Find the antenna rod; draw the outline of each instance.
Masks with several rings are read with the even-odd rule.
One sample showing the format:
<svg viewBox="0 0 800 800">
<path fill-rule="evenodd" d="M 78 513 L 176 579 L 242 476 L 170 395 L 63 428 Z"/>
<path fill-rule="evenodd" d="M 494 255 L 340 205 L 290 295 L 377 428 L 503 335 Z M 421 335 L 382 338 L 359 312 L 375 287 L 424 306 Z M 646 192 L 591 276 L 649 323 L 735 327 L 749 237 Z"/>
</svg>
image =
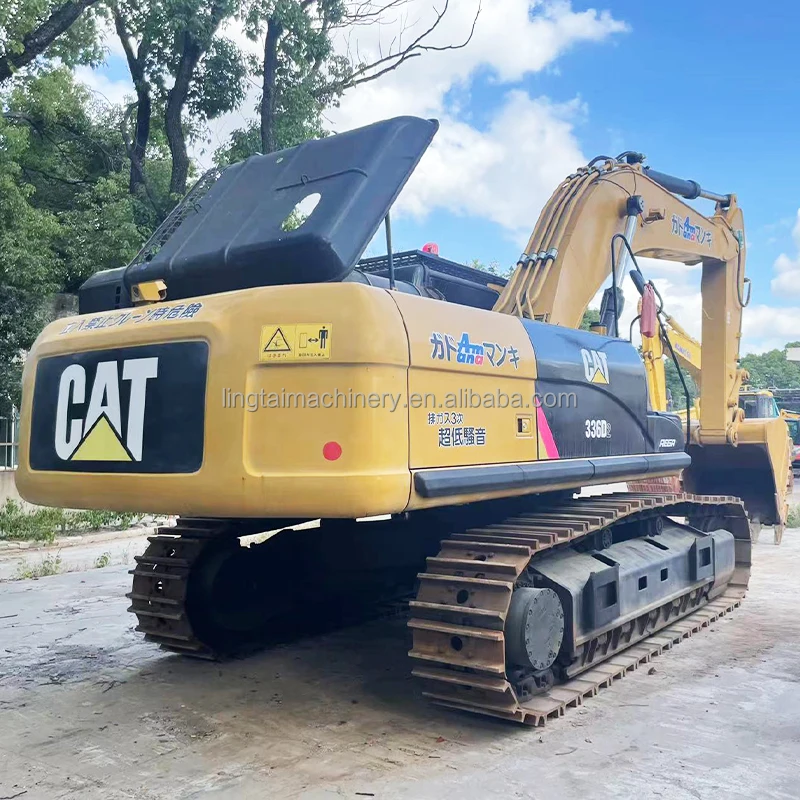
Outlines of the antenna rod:
<svg viewBox="0 0 800 800">
<path fill-rule="evenodd" d="M 389 286 L 390 290 L 395 290 L 395 274 L 393 256 L 392 246 L 391 225 L 390 214 L 388 211 L 385 217 L 385 223 L 386 241 L 388 261 L 389 279 Z"/>
</svg>

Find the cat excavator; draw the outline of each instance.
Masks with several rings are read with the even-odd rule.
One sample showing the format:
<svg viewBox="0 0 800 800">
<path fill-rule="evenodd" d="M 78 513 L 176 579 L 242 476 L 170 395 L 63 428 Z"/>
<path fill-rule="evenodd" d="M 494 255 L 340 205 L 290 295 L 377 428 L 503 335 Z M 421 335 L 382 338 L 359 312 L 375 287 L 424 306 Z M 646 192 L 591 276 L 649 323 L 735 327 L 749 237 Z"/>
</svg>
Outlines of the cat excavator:
<svg viewBox="0 0 800 800">
<path fill-rule="evenodd" d="M 360 618 L 417 592 L 410 602 L 411 666 L 425 697 L 443 706 L 540 725 L 738 605 L 748 588 L 751 540 L 746 504 L 761 501 L 765 523 L 783 520 L 785 426 L 777 419 L 746 429 L 736 400 L 742 377 L 736 359 L 745 292 L 743 219 L 736 199 L 646 168 L 637 154 L 596 158 L 557 187 L 507 285 L 478 270 L 393 264 L 389 210 L 438 129 L 437 121 L 402 116 L 238 163 L 202 178 L 130 265 L 95 274 L 81 287 L 79 315 L 52 323 L 40 335 L 25 363 L 18 488 L 26 499 L 37 504 L 178 514 L 177 525 L 161 527 L 135 565 L 130 599 L 139 632 L 168 651 L 209 659 Z M 648 409 L 645 369 L 636 348 L 618 335 L 618 288 L 640 254 L 702 263 L 704 375 L 700 421 L 687 440 L 677 417 Z M 584 487 L 682 474 L 686 492 L 580 494 Z M 607 335 L 579 330 L 582 312 L 610 274 L 613 284 L 606 307 Z M 751 488 L 729 480 L 728 456 L 757 442 L 763 457 L 751 464 Z M 383 223 L 388 237 L 386 269 L 359 269 L 357 261 Z M 714 200 L 714 216 L 703 217 L 679 198 Z M 256 544 L 248 535 L 275 532 Z"/>
</svg>

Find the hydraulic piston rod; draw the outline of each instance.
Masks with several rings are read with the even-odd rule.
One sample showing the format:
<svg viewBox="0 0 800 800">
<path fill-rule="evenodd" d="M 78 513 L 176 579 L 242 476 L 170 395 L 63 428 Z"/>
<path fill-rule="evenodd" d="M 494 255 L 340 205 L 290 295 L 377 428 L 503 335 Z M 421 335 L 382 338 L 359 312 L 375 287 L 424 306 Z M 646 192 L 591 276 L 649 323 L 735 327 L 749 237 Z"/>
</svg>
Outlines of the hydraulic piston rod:
<svg viewBox="0 0 800 800">
<path fill-rule="evenodd" d="M 726 207 L 730 205 L 732 195 L 728 194 L 723 195 L 702 189 L 699 183 L 693 180 L 683 179 L 645 167 L 644 174 L 668 190 L 687 199 L 703 198 L 715 201 Z"/>
</svg>

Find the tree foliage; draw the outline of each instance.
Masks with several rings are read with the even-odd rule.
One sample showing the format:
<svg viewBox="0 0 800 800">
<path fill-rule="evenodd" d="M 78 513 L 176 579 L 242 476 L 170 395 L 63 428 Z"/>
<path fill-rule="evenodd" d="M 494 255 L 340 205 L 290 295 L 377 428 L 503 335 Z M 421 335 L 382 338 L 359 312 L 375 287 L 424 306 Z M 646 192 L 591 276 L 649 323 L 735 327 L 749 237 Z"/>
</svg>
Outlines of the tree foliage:
<svg viewBox="0 0 800 800">
<path fill-rule="evenodd" d="M 0 413 L 7 412 L 10 405 L 18 403 L 23 351 L 28 348 L 46 319 L 42 298 L 58 287 L 54 278 L 56 262 L 54 247 L 59 230 L 52 215 L 34 207 L 30 202 L 33 188 L 25 185 L 19 159 L 27 150 L 27 131 L 16 128 L 0 117 L 0 288 Z"/>
<path fill-rule="evenodd" d="M 261 95 L 258 105 L 258 123 L 244 128 L 237 139 L 239 145 L 259 146 L 250 152 L 267 153 L 297 144 L 322 129 L 322 110 L 336 105 L 344 92 L 361 84 L 375 80 L 396 69 L 409 60 L 431 52 L 462 48 L 471 40 L 473 28 L 463 41 L 438 45 L 431 44 L 431 40 L 448 12 L 449 0 L 444 0 L 440 7 L 432 5 L 435 13 L 430 25 L 415 35 L 403 37 L 404 31 L 372 57 L 362 56 L 356 47 L 343 53 L 335 47 L 335 37 L 344 37 L 365 26 L 380 26 L 399 17 L 410 0 L 243 0 L 242 15 L 248 37 L 260 46 L 261 56 L 252 63 L 253 74 L 260 79 Z M 219 156 L 223 161 L 227 156 L 223 151 Z"/>
<path fill-rule="evenodd" d="M 18 0 L 0 5 L 0 415 L 19 402 L 19 378 L 24 357 L 42 326 L 57 313 L 53 296 L 73 293 L 93 272 L 126 264 L 185 192 L 189 181 L 198 171 L 189 150 L 207 136 L 207 123 L 244 105 L 248 85 L 261 87 L 253 122 L 236 131 L 215 153 L 220 165 L 324 135 L 323 110 L 336 104 L 344 91 L 381 77 L 412 58 L 465 45 L 468 40 L 432 46 L 430 38 L 448 11 L 448 0 L 435 7 L 431 25 L 414 36 L 397 37 L 371 58 L 340 45 L 362 26 L 377 26 L 408 17 L 403 9 L 410 0 Z M 102 101 L 74 80 L 72 69 L 77 64 L 99 65 L 109 44 L 102 38 L 109 30 L 120 41 L 133 85 L 131 95 L 118 107 Z M 239 23 L 257 46 L 257 56 L 248 58 L 223 31 Z"/>
<path fill-rule="evenodd" d="M 61 68 L 37 76 L 15 87 L 5 98 L 5 109 L 0 120 L 0 390 L 0 409 L 17 402 L 21 357 L 52 313 L 52 295 L 58 292 L 74 292 L 85 279 L 99 269 L 116 267 L 128 262 L 156 221 L 151 211 L 127 190 L 129 164 L 119 126 L 120 111 L 98 106 L 86 88 L 75 84 L 70 70 Z"/>
<path fill-rule="evenodd" d="M 509 278 L 513 271 L 513 267 L 502 267 L 497 260 L 492 260 L 487 264 L 476 258 L 471 261 L 469 266 L 504 278 Z"/>
<path fill-rule="evenodd" d="M 678 370 L 670 357 L 665 358 L 665 379 L 668 395 L 668 399 L 671 399 L 671 410 L 680 410 L 685 408 L 686 400 L 685 392 L 679 376 Z M 689 392 L 690 404 L 693 403 L 698 394 L 698 389 L 692 377 L 683 369 L 682 373 Z"/>
<path fill-rule="evenodd" d="M 764 389 L 770 388 L 789 389 L 800 388 L 800 363 L 788 361 L 786 357 L 786 348 L 800 346 L 799 342 L 789 342 L 783 350 L 773 350 L 760 354 L 752 354 L 745 356 L 741 359 L 741 366 L 749 372 L 749 384 L 755 388 Z"/>
<path fill-rule="evenodd" d="M 591 330 L 592 323 L 593 324 L 599 323 L 600 319 L 600 314 L 599 309 L 589 308 L 584 310 L 581 323 L 580 328 L 584 330 Z"/>
<path fill-rule="evenodd" d="M 98 64 L 102 59 L 102 50 L 99 43 L 95 15 L 88 11 L 98 0 L 18 0 L 0 4 L 0 84 L 8 81 L 21 69 L 36 64 L 36 60 L 43 56 L 48 59 L 57 58 L 66 65 L 85 64 Z"/>
</svg>

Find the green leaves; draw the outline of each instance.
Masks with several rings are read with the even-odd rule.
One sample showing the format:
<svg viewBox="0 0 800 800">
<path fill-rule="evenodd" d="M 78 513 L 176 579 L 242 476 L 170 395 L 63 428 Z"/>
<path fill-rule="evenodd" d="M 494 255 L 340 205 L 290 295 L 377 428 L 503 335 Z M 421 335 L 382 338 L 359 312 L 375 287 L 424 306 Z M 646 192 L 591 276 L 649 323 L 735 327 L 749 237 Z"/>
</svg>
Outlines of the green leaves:
<svg viewBox="0 0 800 800">
<path fill-rule="evenodd" d="M 60 59 L 62 63 L 68 66 L 79 64 L 97 64 L 102 61 L 103 53 L 99 39 L 95 13 L 91 6 L 98 0 L 19 0 L 0 4 L 0 83 L 8 81 L 23 67 L 34 72 L 39 69 L 48 69 L 53 59 Z"/>
<path fill-rule="evenodd" d="M 741 366 L 749 372 L 750 376 L 748 384 L 755 388 L 774 388 L 787 389 L 800 388 L 800 364 L 788 361 L 786 357 L 786 350 L 773 350 L 760 354 L 752 354 L 744 356 L 741 360 Z"/>
<path fill-rule="evenodd" d="M 238 47 L 228 39 L 217 37 L 212 40 L 209 50 L 198 65 L 189 95 L 188 104 L 190 113 L 202 121 L 216 118 L 239 107 L 244 99 L 247 74 L 247 66 Z"/>
<path fill-rule="evenodd" d="M 128 192 L 128 161 L 119 128 L 119 113 L 100 108 L 86 88 L 75 84 L 70 70 L 62 68 L 30 78 L 16 86 L 5 98 L 5 110 L 0 119 L 0 416 L 19 401 L 19 385 L 23 352 L 29 349 L 40 330 L 53 317 L 52 296 L 59 292 L 73 292 L 95 270 L 121 266 L 133 256 L 156 222 L 144 201 Z"/>
</svg>

